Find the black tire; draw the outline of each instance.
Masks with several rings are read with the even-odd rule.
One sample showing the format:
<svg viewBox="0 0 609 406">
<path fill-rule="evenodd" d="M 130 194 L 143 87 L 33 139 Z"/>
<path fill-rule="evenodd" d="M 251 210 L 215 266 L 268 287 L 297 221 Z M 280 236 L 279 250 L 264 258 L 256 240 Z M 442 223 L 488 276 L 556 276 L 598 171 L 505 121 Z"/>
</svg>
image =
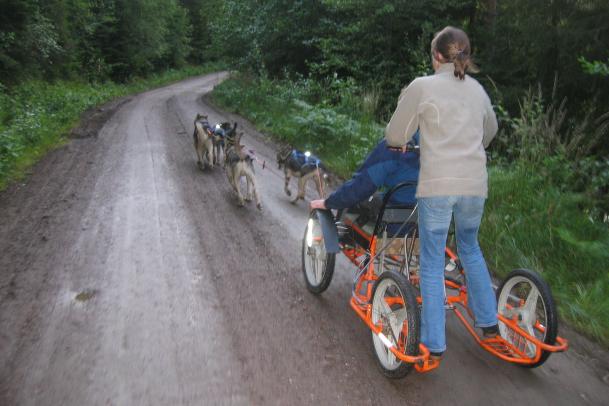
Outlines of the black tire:
<svg viewBox="0 0 609 406">
<path fill-rule="evenodd" d="M 301 262 L 303 274 L 306 286 L 309 291 L 314 294 L 320 294 L 326 290 L 329 286 L 333 276 L 335 265 L 336 253 L 325 253 L 325 248 L 323 238 L 321 231 L 321 226 L 314 211 L 310 217 L 303 237 L 301 253 Z M 323 250 L 319 254 L 323 257 L 322 261 L 321 275 L 315 278 L 315 270 L 309 269 L 312 265 L 314 256 L 318 254 L 315 248 Z M 314 233 L 322 239 L 313 246 L 309 247 L 307 244 L 307 235 L 309 227 L 311 224 L 316 228 Z"/>
<path fill-rule="evenodd" d="M 404 276 L 395 271 L 389 271 L 382 273 L 374 285 L 372 295 L 372 321 L 376 324 L 376 317 L 385 318 L 386 322 L 383 331 L 386 337 L 390 334 L 390 340 L 393 344 L 398 346 L 403 353 L 414 356 L 419 354 L 420 330 L 420 314 L 414 289 Z M 395 359 L 392 366 L 389 357 L 395 358 L 388 350 L 378 335 L 372 332 L 372 347 L 378 366 L 385 376 L 394 379 L 404 378 L 412 369 L 414 364 L 409 363 Z M 395 331 L 386 315 L 384 317 L 378 309 L 387 296 L 394 297 L 401 296 L 403 300 L 403 306 L 396 304 L 389 308 L 394 315 L 401 311 L 405 311 L 405 318 L 400 322 L 398 318 L 395 324 L 401 328 L 396 340 Z M 405 325 L 407 334 L 403 334 Z"/>
<path fill-rule="evenodd" d="M 556 343 L 556 339 L 558 332 L 558 323 L 556 306 L 549 286 L 540 275 L 530 270 L 524 269 L 518 269 L 512 271 L 499 286 L 497 290 L 498 312 L 505 316 L 509 316 L 514 311 L 505 308 L 508 299 L 513 301 L 526 293 L 527 297 L 531 294 L 526 292 L 527 286 L 537 289 L 538 295 L 535 299 L 535 319 L 545 326 L 545 331 L 542 332 L 537 329 L 532 330 L 531 323 L 526 324 L 527 319 L 523 321 L 522 328 L 535 336 L 546 344 L 553 345 Z M 552 353 L 551 352 L 542 350 L 541 356 L 538 362 L 526 365 L 520 364 L 523 367 L 530 368 L 534 368 L 543 364 Z M 509 330 L 502 322 L 499 322 L 499 330 L 502 337 L 510 342 Z M 525 347 L 525 351 L 532 351 L 533 347 Z M 526 315 L 522 318 L 526 319 Z"/>
</svg>

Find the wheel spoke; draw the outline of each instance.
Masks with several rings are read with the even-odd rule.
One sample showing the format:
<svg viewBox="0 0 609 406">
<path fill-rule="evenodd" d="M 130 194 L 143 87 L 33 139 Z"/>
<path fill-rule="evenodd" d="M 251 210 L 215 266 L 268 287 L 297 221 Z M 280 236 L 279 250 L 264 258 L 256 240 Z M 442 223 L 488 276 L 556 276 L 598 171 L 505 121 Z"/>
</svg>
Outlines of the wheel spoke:
<svg viewBox="0 0 609 406">
<path fill-rule="evenodd" d="M 539 299 L 539 292 L 535 286 L 531 286 L 531 290 L 528 294 L 523 307 L 523 314 L 524 318 L 523 322 L 525 322 L 527 326 L 532 328 L 535 323 L 536 319 L 536 311 L 537 303 Z"/>
<path fill-rule="evenodd" d="M 312 271 L 312 275 L 316 274 L 315 273 L 315 254 L 313 253 L 314 254 L 309 254 L 309 257 L 308 257 L 310 268 L 311 272 L 308 272 L 311 273 Z"/>
<path fill-rule="evenodd" d="M 403 307 L 394 312 L 395 315 L 399 325 L 403 325 L 404 322 L 408 316 L 407 308 Z M 401 332 L 401 327 L 400 330 Z"/>
<path fill-rule="evenodd" d="M 406 308 L 400 308 L 400 309 L 393 311 L 391 317 L 389 318 L 390 324 L 396 344 L 399 342 L 400 336 L 402 329 L 403 324 L 407 316 Z"/>
<path fill-rule="evenodd" d="M 392 365 L 396 363 L 396 358 L 394 354 L 393 354 L 389 348 L 386 348 L 387 352 L 387 363 L 390 365 Z"/>
<path fill-rule="evenodd" d="M 528 340 L 526 340 L 527 353 L 531 358 L 535 355 L 537 348 L 537 347 L 532 341 Z M 525 329 L 530 335 L 534 337 L 535 335 L 534 329 L 533 326 L 527 325 Z"/>
<path fill-rule="evenodd" d="M 316 264 L 316 273 L 315 277 L 316 279 L 316 283 L 318 283 L 321 281 L 323 274 L 324 262 L 325 261 L 321 260 Z"/>
<path fill-rule="evenodd" d="M 384 316 L 389 317 L 389 316 L 392 312 L 391 308 L 389 306 L 384 298 L 381 301 L 382 313 Z"/>
</svg>

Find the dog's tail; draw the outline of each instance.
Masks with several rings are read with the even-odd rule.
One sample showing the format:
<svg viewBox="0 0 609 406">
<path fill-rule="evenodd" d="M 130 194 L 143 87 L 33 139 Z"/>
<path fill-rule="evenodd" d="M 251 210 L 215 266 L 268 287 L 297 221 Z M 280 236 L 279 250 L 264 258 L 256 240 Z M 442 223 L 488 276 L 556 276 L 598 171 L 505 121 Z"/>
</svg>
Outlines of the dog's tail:
<svg viewBox="0 0 609 406">
<path fill-rule="evenodd" d="M 226 132 L 225 134 L 227 138 L 231 138 L 235 137 L 237 128 L 237 122 L 234 122 L 234 124 L 232 128 L 231 128 L 229 123 L 227 121 L 227 127 Z"/>
</svg>

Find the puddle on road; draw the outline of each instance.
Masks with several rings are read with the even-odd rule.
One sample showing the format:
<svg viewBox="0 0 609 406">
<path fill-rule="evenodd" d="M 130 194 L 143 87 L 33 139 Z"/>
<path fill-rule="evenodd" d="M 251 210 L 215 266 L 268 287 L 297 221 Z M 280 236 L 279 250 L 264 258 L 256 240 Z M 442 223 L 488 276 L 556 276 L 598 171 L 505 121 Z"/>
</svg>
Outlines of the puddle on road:
<svg viewBox="0 0 609 406">
<path fill-rule="evenodd" d="M 96 290 L 90 289 L 92 290 L 84 290 L 75 296 L 75 300 L 79 302 L 86 302 L 90 300 L 97 294 Z"/>
</svg>

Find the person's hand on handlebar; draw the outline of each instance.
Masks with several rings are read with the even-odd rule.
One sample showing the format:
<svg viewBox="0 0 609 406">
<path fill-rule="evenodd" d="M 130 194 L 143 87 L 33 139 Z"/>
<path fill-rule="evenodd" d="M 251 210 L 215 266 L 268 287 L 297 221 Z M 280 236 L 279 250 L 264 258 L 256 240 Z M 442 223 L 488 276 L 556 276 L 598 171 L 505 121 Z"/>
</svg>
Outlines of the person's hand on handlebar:
<svg viewBox="0 0 609 406">
<path fill-rule="evenodd" d="M 310 202 L 310 209 L 312 210 L 316 209 L 320 209 L 324 210 L 327 209 L 325 205 L 325 200 L 323 199 L 317 199 L 319 200 L 314 200 Z"/>
<path fill-rule="evenodd" d="M 394 151 L 398 151 L 402 153 L 411 152 L 419 152 L 419 146 L 413 144 L 409 142 L 409 143 L 406 144 L 400 147 L 396 147 L 388 146 L 387 148 Z"/>
</svg>

